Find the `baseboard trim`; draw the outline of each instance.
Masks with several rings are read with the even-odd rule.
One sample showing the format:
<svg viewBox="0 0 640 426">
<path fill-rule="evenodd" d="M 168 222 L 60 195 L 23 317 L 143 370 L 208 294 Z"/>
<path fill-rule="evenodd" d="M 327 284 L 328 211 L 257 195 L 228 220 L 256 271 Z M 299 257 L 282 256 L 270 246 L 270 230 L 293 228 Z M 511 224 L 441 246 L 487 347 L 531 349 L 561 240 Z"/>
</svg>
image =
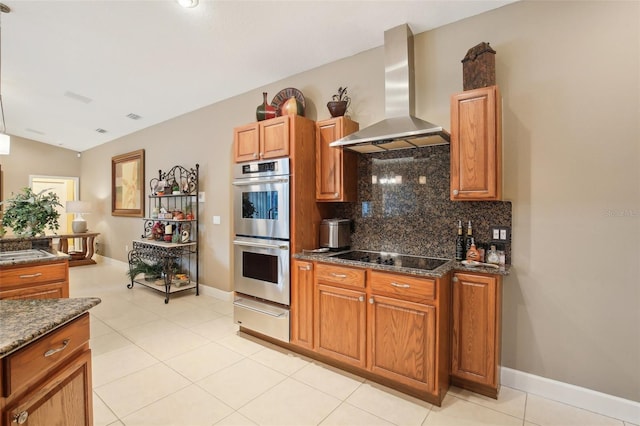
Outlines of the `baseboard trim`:
<svg viewBox="0 0 640 426">
<path fill-rule="evenodd" d="M 640 418 L 640 403 L 589 389 L 516 370 L 501 366 L 501 381 L 502 385 L 537 395 L 573 406 L 632 423 L 637 423 Z"/>
<path fill-rule="evenodd" d="M 212 287 L 200 284 L 200 293 L 204 295 L 217 298 L 226 301 L 233 301 L 233 292 L 229 292 L 225 291 Z"/>
</svg>

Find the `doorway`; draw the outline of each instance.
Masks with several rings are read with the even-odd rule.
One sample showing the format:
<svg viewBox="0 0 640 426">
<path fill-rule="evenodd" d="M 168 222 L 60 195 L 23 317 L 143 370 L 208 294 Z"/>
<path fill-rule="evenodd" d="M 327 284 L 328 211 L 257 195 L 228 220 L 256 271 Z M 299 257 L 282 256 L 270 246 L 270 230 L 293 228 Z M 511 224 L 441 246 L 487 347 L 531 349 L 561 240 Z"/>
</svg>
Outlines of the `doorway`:
<svg viewBox="0 0 640 426">
<path fill-rule="evenodd" d="M 59 227 L 57 234 L 65 234 L 72 233 L 72 229 L 71 225 L 75 215 L 71 213 L 66 213 L 66 202 L 79 199 L 79 177 L 69 177 L 29 175 L 29 185 L 35 193 L 45 190 L 48 192 L 53 192 L 58 195 L 62 207 L 55 208 L 60 214 Z M 53 234 L 47 229 L 46 234 Z"/>
</svg>

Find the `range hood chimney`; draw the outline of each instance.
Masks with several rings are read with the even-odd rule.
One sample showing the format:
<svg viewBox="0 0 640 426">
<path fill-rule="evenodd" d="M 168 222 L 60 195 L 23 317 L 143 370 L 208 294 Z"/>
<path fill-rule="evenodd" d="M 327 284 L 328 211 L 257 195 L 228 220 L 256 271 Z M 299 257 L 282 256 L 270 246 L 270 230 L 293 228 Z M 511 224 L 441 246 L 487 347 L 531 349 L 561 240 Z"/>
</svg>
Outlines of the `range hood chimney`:
<svg viewBox="0 0 640 426">
<path fill-rule="evenodd" d="M 407 23 L 384 31 L 385 86 L 385 119 L 361 130 L 331 143 L 331 147 L 341 147 L 363 153 L 382 152 L 390 150 L 413 148 L 431 145 L 441 145 L 448 144 L 450 140 L 450 134 L 441 127 L 418 118 L 414 116 L 414 57 L 413 35 Z"/>
</svg>

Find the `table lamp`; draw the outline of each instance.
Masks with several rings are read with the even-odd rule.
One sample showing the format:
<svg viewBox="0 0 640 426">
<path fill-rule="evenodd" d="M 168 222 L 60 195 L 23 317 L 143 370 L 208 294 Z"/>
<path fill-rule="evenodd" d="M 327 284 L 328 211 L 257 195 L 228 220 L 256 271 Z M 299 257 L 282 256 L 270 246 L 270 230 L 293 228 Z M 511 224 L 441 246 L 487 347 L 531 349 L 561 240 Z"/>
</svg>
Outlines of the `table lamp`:
<svg viewBox="0 0 640 426">
<path fill-rule="evenodd" d="M 67 213 L 74 213 L 75 217 L 72 223 L 72 227 L 73 233 L 82 233 L 87 232 L 87 225 L 85 220 L 82 216 L 82 214 L 90 213 L 92 209 L 91 203 L 86 201 L 81 201 L 77 200 L 75 201 L 67 201 L 66 205 L 66 209 Z"/>
</svg>

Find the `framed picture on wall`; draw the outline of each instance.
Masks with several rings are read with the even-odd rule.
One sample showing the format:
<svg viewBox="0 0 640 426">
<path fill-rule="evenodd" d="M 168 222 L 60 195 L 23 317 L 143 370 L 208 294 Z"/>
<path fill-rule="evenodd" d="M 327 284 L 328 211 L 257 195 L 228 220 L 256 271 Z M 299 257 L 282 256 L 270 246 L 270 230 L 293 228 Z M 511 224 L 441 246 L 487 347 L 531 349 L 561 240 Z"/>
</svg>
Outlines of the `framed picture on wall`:
<svg viewBox="0 0 640 426">
<path fill-rule="evenodd" d="M 144 150 L 139 150 L 112 157 L 112 216 L 143 217 L 144 213 L 145 202 L 144 198 L 145 194 L 145 180 L 144 171 L 145 167 L 144 158 Z"/>
</svg>

